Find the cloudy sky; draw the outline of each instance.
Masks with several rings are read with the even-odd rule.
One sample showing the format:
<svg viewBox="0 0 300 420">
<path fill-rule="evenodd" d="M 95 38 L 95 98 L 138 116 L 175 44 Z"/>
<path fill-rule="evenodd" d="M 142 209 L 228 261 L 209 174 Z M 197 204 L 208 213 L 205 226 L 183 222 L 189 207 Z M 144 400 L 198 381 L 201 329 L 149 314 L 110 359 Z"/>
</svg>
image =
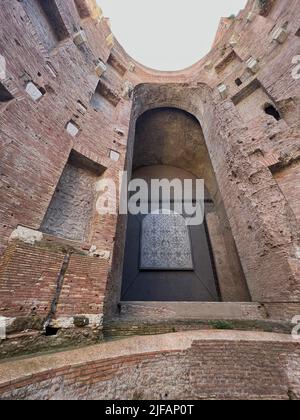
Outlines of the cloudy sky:
<svg viewBox="0 0 300 420">
<path fill-rule="evenodd" d="M 106 17 L 110 17 L 114 34 L 129 54 L 136 60 L 149 67 L 160 70 L 176 70 L 183 69 L 193 64 L 205 55 L 210 49 L 221 17 L 236 14 L 245 6 L 247 0 L 123 0 L 97 0 Z"/>
</svg>

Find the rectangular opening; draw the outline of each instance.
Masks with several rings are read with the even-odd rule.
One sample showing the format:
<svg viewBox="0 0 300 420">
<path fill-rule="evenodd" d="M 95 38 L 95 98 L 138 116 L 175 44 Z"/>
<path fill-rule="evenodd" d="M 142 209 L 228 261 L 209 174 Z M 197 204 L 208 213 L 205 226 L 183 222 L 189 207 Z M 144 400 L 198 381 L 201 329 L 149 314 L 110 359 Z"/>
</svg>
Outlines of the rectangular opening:
<svg viewBox="0 0 300 420">
<path fill-rule="evenodd" d="M 70 155 L 57 186 L 41 226 L 41 231 L 48 234 L 75 241 L 82 241 L 86 240 L 90 231 L 92 218 L 94 213 L 96 201 L 96 194 L 95 185 L 101 175 L 104 173 L 105 169 L 102 165 L 73 150 Z"/>
<path fill-rule="evenodd" d="M 299 28 L 296 33 L 295 35 L 299 37 L 300 37 L 300 28 Z"/>
<path fill-rule="evenodd" d="M 38 34 L 45 48 L 49 51 L 53 49 L 59 42 L 65 40 L 69 35 L 68 31 L 61 16 L 55 0 L 23 0 L 23 6 Z"/>
<path fill-rule="evenodd" d="M 217 74 L 227 74 L 232 71 L 237 71 L 241 63 L 241 61 L 237 54 L 236 54 L 234 50 L 231 51 L 226 53 L 223 58 L 219 61 L 215 67 Z"/>
<path fill-rule="evenodd" d="M 126 72 L 127 71 L 126 64 L 122 62 L 122 58 L 117 56 L 116 54 L 111 53 L 107 63 L 114 68 L 117 72 L 119 74 L 123 77 Z"/>
<path fill-rule="evenodd" d="M 10 93 L 5 87 L 4 85 L 0 83 L 0 103 L 6 103 L 12 100 L 13 98 L 13 97 Z"/>
</svg>

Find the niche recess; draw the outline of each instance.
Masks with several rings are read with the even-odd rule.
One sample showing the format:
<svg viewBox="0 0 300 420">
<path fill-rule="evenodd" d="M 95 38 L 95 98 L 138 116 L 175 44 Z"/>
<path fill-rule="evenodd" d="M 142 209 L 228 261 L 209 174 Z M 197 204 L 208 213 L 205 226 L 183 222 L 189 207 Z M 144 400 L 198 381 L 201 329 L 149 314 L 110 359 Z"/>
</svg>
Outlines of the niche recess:
<svg viewBox="0 0 300 420">
<path fill-rule="evenodd" d="M 276 108 L 275 104 L 264 88 L 258 80 L 254 80 L 244 88 L 236 95 L 231 99 L 236 106 L 242 118 L 246 123 L 256 118 L 268 115 L 274 117 L 278 122 L 281 118 L 280 113 Z"/>
<path fill-rule="evenodd" d="M 23 0 L 23 6 L 31 21 L 45 48 L 49 51 L 56 47 L 58 43 L 68 38 L 69 34 L 67 29 L 61 16 L 55 0 Z"/>
<path fill-rule="evenodd" d="M 216 72 L 219 76 L 224 78 L 224 77 L 228 76 L 231 72 L 238 72 L 242 63 L 242 61 L 239 56 L 238 56 L 234 50 L 230 50 L 229 52 L 225 53 L 224 57 L 216 64 L 215 68 Z"/>
<path fill-rule="evenodd" d="M 117 53 L 111 53 L 111 55 L 109 57 L 107 64 L 109 65 L 114 69 L 115 69 L 118 74 L 123 77 L 127 70 L 126 64 L 123 61 L 122 57 L 118 56 Z"/>
<path fill-rule="evenodd" d="M 86 239 L 90 230 L 90 225 L 96 200 L 95 184 L 99 178 L 105 171 L 104 167 L 73 150 L 70 155 L 54 194 L 41 227 L 42 232 L 71 240 L 82 241 Z"/>
<path fill-rule="evenodd" d="M 107 105 L 111 105 L 115 107 L 117 106 L 121 99 L 121 98 L 116 91 L 114 91 L 104 79 L 105 78 L 101 78 L 93 95 L 91 99 L 91 106 L 97 111 L 99 111 L 106 107 Z"/>
</svg>

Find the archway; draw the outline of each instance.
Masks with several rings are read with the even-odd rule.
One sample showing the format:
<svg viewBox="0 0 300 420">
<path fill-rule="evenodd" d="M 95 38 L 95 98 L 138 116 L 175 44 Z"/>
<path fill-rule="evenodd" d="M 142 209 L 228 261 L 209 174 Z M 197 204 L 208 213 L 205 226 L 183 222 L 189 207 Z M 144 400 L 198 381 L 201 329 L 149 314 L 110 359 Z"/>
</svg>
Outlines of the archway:
<svg viewBox="0 0 300 420">
<path fill-rule="evenodd" d="M 165 209 L 163 203 L 159 203 L 159 209 L 147 214 L 129 215 L 128 218 L 121 301 L 178 301 L 187 302 L 191 301 L 214 302 L 220 301 L 220 296 L 218 288 L 218 281 L 206 221 L 200 225 L 187 225 L 188 218 L 187 214 L 177 214 L 175 209 Z M 193 181 L 197 178 L 192 174 L 182 169 L 170 166 L 156 165 L 141 168 L 133 172 L 132 179 L 144 179 L 149 186 L 153 179 L 179 180 L 183 181 L 189 179 Z M 207 190 L 205 203 L 206 211 L 210 211 L 212 203 Z M 151 200 L 149 196 L 149 210 Z"/>
</svg>

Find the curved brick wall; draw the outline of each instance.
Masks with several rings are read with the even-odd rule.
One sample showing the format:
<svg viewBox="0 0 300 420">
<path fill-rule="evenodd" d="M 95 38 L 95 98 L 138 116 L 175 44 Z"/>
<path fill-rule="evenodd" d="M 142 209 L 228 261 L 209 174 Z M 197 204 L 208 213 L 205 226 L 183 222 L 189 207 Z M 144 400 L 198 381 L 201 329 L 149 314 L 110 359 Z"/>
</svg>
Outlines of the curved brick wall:
<svg viewBox="0 0 300 420">
<path fill-rule="evenodd" d="M 153 71 L 133 61 L 113 37 L 110 27 L 93 0 L 52 0 L 47 10 L 41 10 L 37 0 L 1 0 L 0 17 L 0 318 L 5 316 L 7 339 L 0 342 L 0 357 L 99 341 L 103 328 L 112 335 L 171 331 L 175 329 L 194 329 L 207 324 L 231 327 L 258 328 L 289 332 L 291 319 L 300 313 L 300 254 L 299 249 L 300 219 L 300 135 L 299 116 L 300 104 L 299 55 L 300 13 L 299 0 L 264 1 L 250 0 L 237 18 L 221 23 L 212 51 L 189 69 L 174 73 Z M 222 246 L 237 250 L 238 261 L 231 268 L 238 278 L 244 274 L 254 308 L 234 306 L 222 313 L 222 305 L 215 309 L 166 307 L 160 308 L 124 308 L 120 295 L 126 220 L 112 215 L 98 216 L 94 202 L 88 203 L 79 231 L 71 235 L 68 229 L 76 227 L 76 211 L 69 215 L 66 230 L 49 229 L 47 212 L 58 207 L 51 205 L 60 181 L 67 178 L 66 187 L 71 184 L 65 167 L 71 165 L 78 181 L 69 187 L 85 200 L 92 195 L 87 180 L 101 179 L 104 175 L 117 181 L 120 169 L 132 170 L 136 121 L 142 114 L 158 107 L 174 107 L 191 113 L 200 123 L 217 186 L 216 205 L 219 209 L 214 226 Z M 3 363 L 0 369 L 0 394 L 2 398 L 38 399 L 73 398 L 142 398 L 170 399 L 191 398 L 300 398 L 299 343 L 286 336 L 261 333 L 217 332 L 211 331 L 126 339 L 68 352 Z M 263 111 L 266 103 L 272 103 L 281 119 L 274 118 Z M 44 323 L 59 331 L 56 337 L 44 335 Z M 76 207 L 76 202 L 66 194 L 61 201 Z M 283 326 L 272 325 L 276 321 L 285 321 Z"/>
<path fill-rule="evenodd" d="M 0 389 L 1 399 L 173 399 L 293 399 L 300 398 L 300 345 L 287 336 L 263 333 L 203 331 L 205 332 L 189 332 L 157 336 L 139 337 L 113 342 L 78 350 L 5 363 L 1 364 Z"/>
</svg>

